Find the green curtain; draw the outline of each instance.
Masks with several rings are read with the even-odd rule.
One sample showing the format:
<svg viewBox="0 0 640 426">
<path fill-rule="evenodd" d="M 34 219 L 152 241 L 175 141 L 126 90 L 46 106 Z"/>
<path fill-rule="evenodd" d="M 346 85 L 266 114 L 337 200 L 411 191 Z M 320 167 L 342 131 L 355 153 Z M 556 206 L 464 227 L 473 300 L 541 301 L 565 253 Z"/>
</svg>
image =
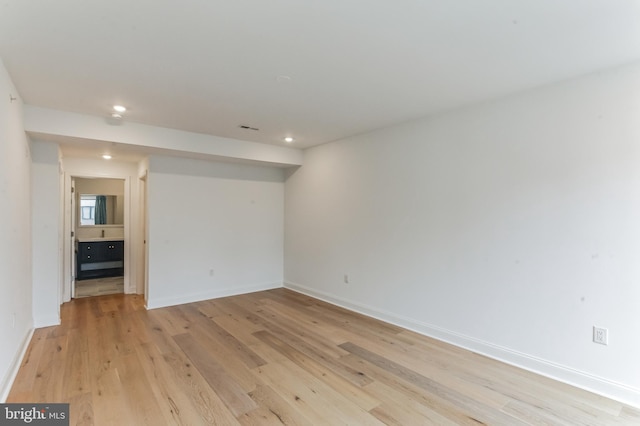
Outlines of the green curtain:
<svg viewBox="0 0 640 426">
<path fill-rule="evenodd" d="M 106 200 L 106 196 L 102 195 L 96 196 L 95 211 L 95 225 L 103 224 L 107 224 L 107 213 Z"/>
</svg>

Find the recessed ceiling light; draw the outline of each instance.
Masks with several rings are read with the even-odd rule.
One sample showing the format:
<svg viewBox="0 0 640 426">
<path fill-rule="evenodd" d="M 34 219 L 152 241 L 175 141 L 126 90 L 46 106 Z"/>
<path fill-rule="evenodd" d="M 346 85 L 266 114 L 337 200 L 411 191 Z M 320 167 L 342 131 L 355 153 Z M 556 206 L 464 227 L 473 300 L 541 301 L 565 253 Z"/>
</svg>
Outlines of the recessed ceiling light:
<svg viewBox="0 0 640 426">
<path fill-rule="evenodd" d="M 101 156 L 103 157 L 102 158 L 106 160 L 110 160 L 112 157 L 111 155 L 105 154 Z"/>
<path fill-rule="evenodd" d="M 288 143 L 292 143 L 294 140 L 294 138 L 290 137 L 286 137 L 285 136 L 284 141 Z"/>
<path fill-rule="evenodd" d="M 121 105 L 114 105 L 113 108 L 116 112 L 121 113 L 122 113 L 126 112 L 127 108 Z"/>
</svg>

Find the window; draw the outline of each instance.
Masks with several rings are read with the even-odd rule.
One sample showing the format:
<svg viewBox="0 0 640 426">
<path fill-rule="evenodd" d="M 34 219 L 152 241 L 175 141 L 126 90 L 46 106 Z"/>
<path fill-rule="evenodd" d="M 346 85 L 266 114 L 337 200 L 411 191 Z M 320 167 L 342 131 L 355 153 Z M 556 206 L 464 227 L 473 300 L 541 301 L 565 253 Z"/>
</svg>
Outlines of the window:
<svg viewBox="0 0 640 426">
<path fill-rule="evenodd" d="M 96 195 L 81 195 L 80 202 L 80 213 L 81 211 L 80 224 L 83 225 L 95 225 L 95 213 Z"/>
</svg>

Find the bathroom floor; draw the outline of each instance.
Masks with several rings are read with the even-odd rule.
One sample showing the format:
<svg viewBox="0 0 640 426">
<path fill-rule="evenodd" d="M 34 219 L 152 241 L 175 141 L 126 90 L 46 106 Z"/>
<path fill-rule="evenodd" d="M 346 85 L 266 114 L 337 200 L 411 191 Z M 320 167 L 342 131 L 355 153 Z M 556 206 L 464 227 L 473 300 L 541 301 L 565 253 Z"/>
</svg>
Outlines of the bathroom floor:
<svg viewBox="0 0 640 426">
<path fill-rule="evenodd" d="M 77 298 L 95 296 L 107 295 L 111 294 L 124 293 L 124 277 L 118 277 L 101 278 L 76 281 L 75 296 Z"/>
</svg>

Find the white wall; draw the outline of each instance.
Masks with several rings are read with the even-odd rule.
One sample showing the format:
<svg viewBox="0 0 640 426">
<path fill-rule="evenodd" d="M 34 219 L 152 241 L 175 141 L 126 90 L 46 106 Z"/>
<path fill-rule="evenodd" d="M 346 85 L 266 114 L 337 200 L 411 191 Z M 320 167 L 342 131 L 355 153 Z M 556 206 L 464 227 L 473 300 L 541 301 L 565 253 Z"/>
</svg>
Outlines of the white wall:
<svg viewBox="0 0 640 426">
<path fill-rule="evenodd" d="M 2 239 L 0 248 L 0 402 L 5 402 L 10 385 L 17 371 L 21 354 L 26 348 L 33 327 L 32 310 L 31 264 L 30 172 L 30 154 L 29 143 L 24 131 L 22 120 L 22 103 L 1 60 L 0 61 L 0 235 Z M 10 95 L 17 99 L 11 102 Z"/>
<path fill-rule="evenodd" d="M 282 286 L 283 256 L 283 226 L 284 192 L 283 173 L 282 169 L 155 156 L 149 157 L 149 173 L 147 183 L 148 205 L 148 283 L 147 307 L 153 308 Z"/>
<path fill-rule="evenodd" d="M 123 179 L 97 178 L 76 178 L 76 192 L 93 195 L 124 195 Z"/>
<path fill-rule="evenodd" d="M 61 289 L 60 274 L 62 266 L 62 229 L 60 229 L 60 185 L 59 150 L 57 144 L 34 141 L 32 145 L 31 188 L 32 253 L 33 305 L 34 324 L 36 328 L 59 324 L 60 320 Z"/>
<path fill-rule="evenodd" d="M 138 164 L 134 162 L 130 162 L 110 160 L 106 160 L 98 158 L 94 159 L 88 158 L 64 157 L 64 166 L 65 172 L 73 176 L 88 177 L 99 177 L 123 179 L 132 176 L 137 176 Z"/>
<path fill-rule="evenodd" d="M 495 101 L 306 150 L 303 167 L 291 172 L 286 181 L 285 285 L 613 397 L 640 406 L 640 134 L 640 63 L 623 68 L 596 74 Z M 592 325 L 609 328 L 610 342 L 608 347 L 592 343 Z M 349 274 L 350 284 L 343 283 L 343 274 Z"/>
</svg>

